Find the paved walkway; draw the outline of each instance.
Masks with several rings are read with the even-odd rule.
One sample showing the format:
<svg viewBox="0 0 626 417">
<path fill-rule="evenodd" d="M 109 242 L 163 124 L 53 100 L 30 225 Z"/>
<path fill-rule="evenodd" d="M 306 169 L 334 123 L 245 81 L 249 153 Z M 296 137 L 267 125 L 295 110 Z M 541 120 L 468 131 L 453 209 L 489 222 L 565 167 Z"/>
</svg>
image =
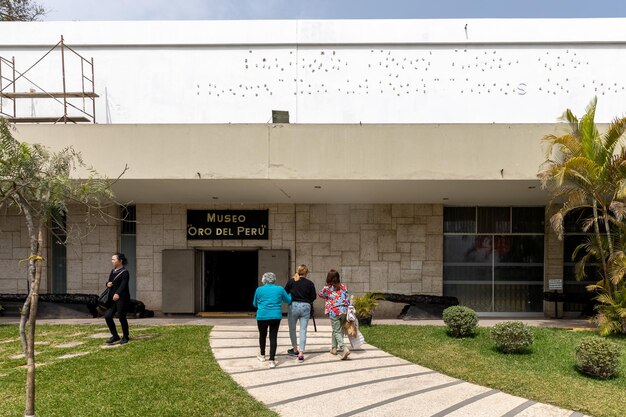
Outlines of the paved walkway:
<svg viewBox="0 0 626 417">
<path fill-rule="evenodd" d="M 267 362 L 261 363 L 256 358 L 258 351 L 258 333 L 255 325 L 217 325 L 211 333 L 210 344 L 219 365 L 254 397 L 282 416 L 289 417 L 313 416 L 320 417 L 369 416 L 466 417 L 584 417 L 581 413 L 535 402 L 449 377 L 431 370 L 395 357 L 367 344 L 360 350 L 353 351 L 348 360 L 342 361 L 328 352 L 331 330 L 329 325 L 318 325 L 318 333 L 309 332 L 305 362 L 301 364 L 285 353 L 290 344 L 286 323 L 282 322 L 280 333 L 276 369 L 269 369 Z M 572 327 L 583 327 L 585 322 L 572 322 Z"/>
<path fill-rule="evenodd" d="M 258 333 L 255 319 L 179 317 L 181 316 L 130 320 L 131 324 L 151 325 L 174 324 L 215 326 L 210 334 L 210 344 L 218 364 L 254 397 L 283 417 L 326 416 L 341 417 L 345 416 L 486 417 L 585 417 L 580 413 L 521 398 L 453 378 L 395 357 L 367 344 L 360 350 L 353 351 L 348 360 L 342 361 L 328 352 L 331 330 L 324 319 L 318 320 L 318 332 L 313 332 L 310 325 L 305 362 L 301 364 L 285 353 L 290 346 L 286 320 L 281 323 L 276 369 L 269 369 L 267 362 L 261 363 L 256 358 L 258 351 Z M 583 320 L 542 320 L 522 320 L 532 326 L 546 326 L 576 328 L 590 326 Z M 82 324 L 103 324 L 103 319 L 40 319 L 37 323 Z M 443 321 L 433 320 L 427 321 L 375 320 L 380 324 L 443 325 Z M 480 326 L 490 326 L 504 319 L 480 319 Z M 0 317 L 0 323 L 17 323 L 19 318 Z"/>
</svg>

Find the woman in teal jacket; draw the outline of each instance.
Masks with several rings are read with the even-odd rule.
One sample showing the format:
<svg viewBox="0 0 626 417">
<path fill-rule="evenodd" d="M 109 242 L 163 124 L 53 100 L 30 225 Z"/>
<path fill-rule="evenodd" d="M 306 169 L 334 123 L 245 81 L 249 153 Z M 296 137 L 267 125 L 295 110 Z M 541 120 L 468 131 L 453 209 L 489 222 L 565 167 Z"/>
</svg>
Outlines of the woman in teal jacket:
<svg viewBox="0 0 626 417">
<path fill-rule="evenodd" d="M 259 337 L 260 353 L 257 357 L 261 363 L 265 361 L 266 340 L 269 327 L 270 346 L 269 367 L 276 368 L 275 357 L 277 346 L 277 339 L 278 331 L 282 315 L 282 303 L 290 304 L 292 300 L 290 295 L 286 293 L 285 289 L 281 286 L 275 285 L 276 275 L 271 272 L 266 272 L 262 278 L 262 286 L 256 289 L 253 300 L 253 306 L 257 308 L 256 318 L 259 331 Z"/>
</svg>

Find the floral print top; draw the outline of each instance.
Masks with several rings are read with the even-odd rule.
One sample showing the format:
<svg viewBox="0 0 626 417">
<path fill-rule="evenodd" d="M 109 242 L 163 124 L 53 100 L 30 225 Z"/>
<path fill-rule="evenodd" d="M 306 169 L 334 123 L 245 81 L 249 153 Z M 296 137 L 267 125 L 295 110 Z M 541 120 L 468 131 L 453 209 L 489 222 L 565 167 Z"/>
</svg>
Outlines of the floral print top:
<svg viewBox="0 0 626 417">
<path fill-rule="evenodd" d="M 350 302 L 347 290 L 344 284 L 340 284 L 339 289 L 335 290 L 333 286 L 324 286 L 322 290 L 317 295 L 325 300 L 325 314 L 332 318 L 342 315 L 347 313 L 347 308 L 350 304 Z"/>
</svg>

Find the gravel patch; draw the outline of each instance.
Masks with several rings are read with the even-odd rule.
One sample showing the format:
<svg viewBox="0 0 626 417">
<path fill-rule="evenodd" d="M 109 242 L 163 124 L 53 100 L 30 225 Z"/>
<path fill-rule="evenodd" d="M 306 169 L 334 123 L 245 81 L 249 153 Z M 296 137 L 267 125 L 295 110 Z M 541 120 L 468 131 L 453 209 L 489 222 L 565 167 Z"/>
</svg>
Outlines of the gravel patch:
<svg viewBox="0 0 626 417">
<path fill-rule="evenodd" d="M 91 352 L 78 352 L 76 353 L 66 354 L 59 357 L 57 358 L 60 359 L 67 359 L 82 356 L 89 354 Z"/>
<path fill-rule="evenodd" d="M 51 347 L 58 348 L 70 348 L 82 345 L 85 343 L 81 341 L 71 341 L 65 343 L 54 345 Z"/>
<path fill-rule="evenodd" d="M 131 335 L 130 340 L 144 340 L 154 338 L 156 337 L 156 335 L 148 334 L 146 335 L 142 335 L 132 336 Z"/>
<path fill-rule="evenodd" d="M 104 349 L 117 348 L 123 346 L 118 343 L 111 345 L 105 344 L 101 345 L 101 348 Z"/>
<path fill-rule="evenodd" d="M 111 334 L 109 333 L 96 333 L 94 334 L 93 334 L 86 336 L 87 338 L 100 339 L 107 339 L 111 337 Z"/>
</svg>

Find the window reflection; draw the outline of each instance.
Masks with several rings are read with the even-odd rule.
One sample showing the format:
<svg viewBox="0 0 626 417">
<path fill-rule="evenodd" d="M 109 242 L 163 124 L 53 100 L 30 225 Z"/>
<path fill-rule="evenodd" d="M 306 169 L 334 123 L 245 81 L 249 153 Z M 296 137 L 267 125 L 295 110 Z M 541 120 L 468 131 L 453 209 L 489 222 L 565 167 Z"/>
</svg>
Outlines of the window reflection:
<svg viewBox="0 0 626 417">
<path fill-rule="evenodd" d="M 444 209 L 444 265 L 444 295 L 457 297 L 461 304 L 483 312 L 541 312 L 543 308 L 544 238 L 544 207 L 519 208 L 478 208 Z M 470 229 L 458 225 L 470 225 L 477 220 L 477 230 L 494 232 L 478 234 L 458 231 Z M 453 220 L 448 222 L 446 216 L 453 215 Z M 472 211 L 477 219 L 469 218 Z"/>
</svg>

